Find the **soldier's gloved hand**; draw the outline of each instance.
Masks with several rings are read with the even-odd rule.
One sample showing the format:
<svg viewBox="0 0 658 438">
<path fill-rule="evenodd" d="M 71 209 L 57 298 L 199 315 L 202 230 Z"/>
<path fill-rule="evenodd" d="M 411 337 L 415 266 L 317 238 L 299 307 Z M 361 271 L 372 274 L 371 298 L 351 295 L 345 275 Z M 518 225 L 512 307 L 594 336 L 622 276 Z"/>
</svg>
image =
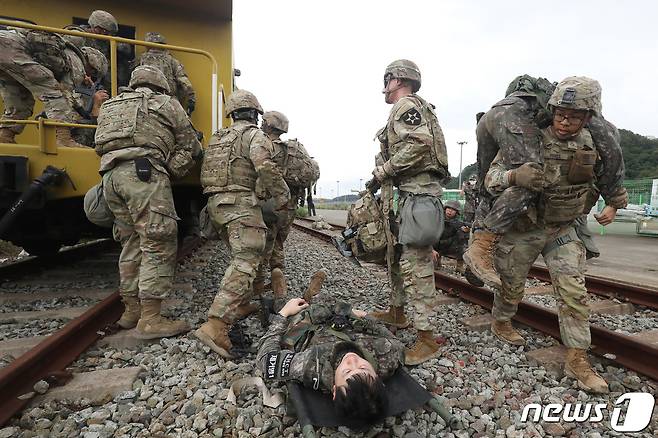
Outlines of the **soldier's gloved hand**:
<svg viewBox="0 0 658 438">
<path fill-rule="evenodd" d="M 191 100 L 189 100 L 187 106 L 187 113 L 190 117 L 191 116 L 195 109 L 196 104 L 195 101 Z"/>
<path fill-rule="evenodd" d="M 606 204 L 617 209 L 621 209 L 626 207 L 628 203 L 628 194 L 626 188 L 622 187 L 616 191 L 616 193 L 611 196 L 606 202 Z"/>
<path fill-rule="evenodd" d="M 367 181 L 365 185 L 366 188 L 373 193 L 373 194 L 377 192 L 381 186 L 380 182 L 375 178 L 372 179 Z"/>
<path fill-rule="evenodd" d="M 523 187 L 537 192 L 542 190 L 544 179 L 544 172 L 542 166 L 537 163 L 525 163 L 518 168 L 508 171 L 508 177 L 509 185 Z"/>
</svg>

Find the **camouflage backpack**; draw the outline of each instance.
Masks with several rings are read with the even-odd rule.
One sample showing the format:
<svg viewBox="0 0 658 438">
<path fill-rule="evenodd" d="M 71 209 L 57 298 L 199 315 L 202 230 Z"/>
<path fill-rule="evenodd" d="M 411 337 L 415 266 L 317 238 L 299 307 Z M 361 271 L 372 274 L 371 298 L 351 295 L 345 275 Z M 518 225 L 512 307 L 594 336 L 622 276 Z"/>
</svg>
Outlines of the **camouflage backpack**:
<svg viewBox="0 0 658 438">
<path fill-rule="evenodd" d="M 383 214 L 376 198 L 370 191 L 365 191 L 360 199 L 350 206 L 348 213 L 347 223 L 347 227 L 342 233 L 346 243 L 350 248 L 354 256 L 363 261 L 377 263 L 383 262 L 385 258 L 387 242 L 386 243 L 385 223 Z"/>
<path fill-rule="evenodd" d="M 295 139 L 285 141 L 288 149 L 288 154 L 284 179 L 289 186 L 298 187 L 309 187 L 314 184 L 319 176 L 319 168 L 310 157 L 304 146 L 300 142 Z"/>
<path fill-rule="evenodd" d="M 40 64 L 50 69 L 58 80 L 72 69 L 67 57 L 63 55 L 66 47 L 66 42 L 61 36 L 50 32 L 35 30 L 28 30 L 25 34 L 26 41 L 30 52 L 36 61 Z"/>
</svg>

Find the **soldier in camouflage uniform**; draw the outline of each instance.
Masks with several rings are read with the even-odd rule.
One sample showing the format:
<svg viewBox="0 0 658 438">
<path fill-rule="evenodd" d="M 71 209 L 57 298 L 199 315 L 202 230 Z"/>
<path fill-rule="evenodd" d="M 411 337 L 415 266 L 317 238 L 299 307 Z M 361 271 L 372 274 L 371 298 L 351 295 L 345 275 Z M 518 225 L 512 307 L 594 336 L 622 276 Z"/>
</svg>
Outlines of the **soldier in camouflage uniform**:
<svg viewBox="0 0 658 438">
<path fill-rule="evenodd" d="M 167 79 L 171 91 L 171 95 L 177 99 L 187 110 L 188 115 L 192 114 L 196 105 L 196 94 L 182 64 L 165 49 L 148 48 L 136 62 L 136 65 L 151 65 L 160 69 Z M 144 41 L 162 44 L 166 44 L 166 40 L 164 36 L 157 32 L 148 32 Z"/>
<path fill-rule="evenodd" d="M 258 117 L 263 111 L 256 97 L 248 91 L 238 90 L 232 93 L 226 104 L 226 112 L 234 120 L 232 126 L 221 130 L 213 135 L 206 150 L 201 172 L 201 181 L 205 194 L 209 195 L 207 209 L 214 228 L 225 238 L 231 250 L 232 258 L 220 285 L 220 289 L 208 312 L 208 321 L 195 331 L 195 336 L 224 358 L 231 358 L 230 350 L 232 346 L 228 336 L 229 329 L 236 321 L 250 313 L 253 309 L 248 305 L 253 293 L 253 283 L 263 256 L 267 231 L 257 195 L 257 186 L 262 197 L 272 199 L 274 211 L 285 208 L 291 196 L 281 170 L 273 160 L 274 150 L 271 140 L 257 127 Z"/>
<path fill-rule="evenodd" d="M 126 308 L 118 324 L 124 328 L 136 327 L 136 336 L 145 339 L 172 336 L 189 330 L 188 322 L 168 320 L 160 315 L 161 304 L 172 289 L 176 263 L 177 241 L 177 217 L 169 178 L 180 178 L 186 175 L 201 153 L 201 146 L 185 112 L 178 102 L 167 95 L 168 85 L 160 70 L 143 65 L 133 72 L 130 82 L 131 89 L 105 102 L 101 108 L 95 140 L 97 153 L 101 156 L 101 170 L 104 196 L 115 218 L 113 234 L 122 243 L 122 251 L 119 258 L 120 292 Z"/>
<path fill-rule="evenodd" d="M 507 89 L 506 98 L 497 103 L 479 120 L 476 131 L 478 142 L 478 160 L 479 202 L 475 218 L 471 243 L 464 256 L 465 261 L 476 275 L 491 287 L 501 287 L 500 280 L 494 269 L 493 252 L 497 242 L 500 238 L 537 198 L 536 187 L 515 186 L 494 197 L 481 186 L 493 158 L 499 153 L 507 168 L 518 168 L 521 183 L 534 178 L 544 159 L 540 144 L 541 130 L 551 123 L 551 115 L 547 110 L 547 101 L 554 88 L 554 84 L 543 78 L 535 78 L 525 75 L 516 78 Z M 592 115 L 587 127 L 593 138 L 597 151 L 601 158 L 595 170 L 598 183 L 608 204 L 622 209 L 626 198 L 626 191 L 622 186 L 624 167 L 617 129 L 600 115 Z"/>
<path fill-rule="evenodd" d="M 462 189 L 465 199 L 463 215 L 464 221 L 472 225 L 475 217 L 475 213 L 477 206 L 478 188 L 477 179 L 477 175 L 474 174 L 466 181 L 462 185 Z"/>
<path fill-rule="evenodd" d="M 268 229 L 263 257 L 257 276 L 254 282 L 254 294 L 259 295 L 263 294 L 265 270 L 269 267 L 271 272 L 272 289 L 277 297 L 284 295 L 286 288 L 284 272 L 284 265 L 283 244 L 288 234 L 293 221 L 299 194 L 299 188 L 287 184 L 290 191 L 290 199 L 285 208 L 277 211 L 273 211 L 273 200 L 269 200 L 263 204 L 262 208 L 264 221 Z M 287 143 L 280 138 L 281 134 L 288 133 L 289 121 L 285 115 L 277 111 L 268 111 L 263 114 L 261 128 L 272 142 L 274 150 L 273 159 L 285 176 L 288 152 Z"/>
<path fill-rule="evenodd" d="M 4 105 L 3 118 L 19 120 L 28 118 L 32 115 L 36 98 L 43 103 L 46 116 L 50 119 L 63 122 L 73 122 L 77 117 L 70 101 L 62 90 L 65 86 L 60 82 L 71 71 L 71 66 L 65 53 L 66 41 L 57 34 L 16 28 L 0 30 L 0 92 Z M 0 143 L 15 143 L 15 136 L 23 131 L 24 124 L 1 124 L 0 129 Z M 55 127 L 57 145 L 64 146 L 83 147 L 72 139 L 69 128 Z"/>
<path fill-rule="evenodd" d="M 432 245 L 440 239 L 443 223 L 443 210 L 440 200 L 442 192 L 441 180 L 447 175 L 447 156 L 444 138 L 432 105 L 416 94 L 421 84 L 420 72 L 416 64 L 407 60 L 396 60 L 386 68 L 384 79 L 385 87 L 383 91 L 387 104 L 393 104 L 387 124 L 378 134 L 381 145 L 381 151 L 377 158 L 377 166 L 373 172 L 377 185 L 381 184 L 384 216 L 389 223 L 387 256 L 392 293 L 389 311 L 372 313 L 373 317 L 383 322 L 399 327 L 409 326 L 404 313 L 405 300 L 409 299 L 415 308 L 414 325 L 418 333 L 416 342 L 406 353 L 405 364 L 416 365 L 439 355 L 439 348 L 434 338 L 428 316 L 434 311 L 436 295 L 433 273 Z M 427 223 L 414 216 L 407 223 L 401 218 L 420 210 L 426 212 L 431 219 L 432 223 Z M 392 217 L 392 202 L 393 184 L 399 188 L 399 204 L 396 218 Z M 414 223 L 422 224 L 415 229 L 417 235 L 407 235 Z M 373 190 L 373 183 L 369 181 L 368 186 Z"/>
<path fill-rule="evenodd" d="M 114 16 L 108 12 L 101 10 L 94 10 L 88 19 L 88 26 L 81 26 L 82 30 L 89 33 L 112 36 L 117 36 L 119 28 L 118 23 Z M 119 43 L 117 46 L 117 82 L 118 86 L 126 86 L 130 77 L 131 57 L 132 49 L 130 45 L 125 43 Z M 101 39 L 86 38 L 84 45 L 98 49 L 110 61 L 110 42 Z M 106 90 L 111 90 L 111 83 L 109 75 L 104 80 L 103 84 Z"/>
<path fill-rule="evenodd" d="M 543 163 L 529 179 L 522 178 L 519 171 L 525 164 L 517 168 L 507 167 L 501 150 L 494 159 L 485 179 L 485 187 L 495 195 L 515 187 L 536 187 L 543 192 L 512 225 L 498 243 L 495 252 L 495 267 L 500 274 L 502 289 L 496 292 L 492 312 L 493 317 L 492 332 L 506 342 L 521 346 L 525 341 L 510 323 L 523 296 L 527 274 L 538 256 L 542 254 L 550 273 L 554 291 L 558 299 L 558 309 L 561 337 L 568 350 L 565 366 L 566 375 L 577 379 L 580 387 L 591 392 L 608 392 L 607 384 L 589 365 L 587 354 L 591 341 L 588 318 L 590 311 L 588 306 L 584 275 L 585 265 L 585 248 L 572 229 L 573 222 L 580 217 L 587 205 L 589 193 L 594 182 L 604 192 L 615 192 L 614 188 L 601 186 L 601 179 L 595 181 L 595 162 L 598 156 L 591 133 L 585 128 L 591 116 L 601 114 L 601 88 L 597 81 L 583 77 L 569 77 L 559 83 L 548 102 L 548 106 L 552 113 L 552 125 L 540 131 Z M 607 205 L 602 214 L 612 222 L 617 209 Z"/>
<path fill-rule="evenodd" d="M 466 249 L 471 224 L 459 219 L 459 215 L 461 212 L 461 207 L 458 201 L 449 201 L 444 204 L 445 213 L 444 228 L 440 240 L 433 247 L 433 259 L 436 265 L 441 266 L 441 256 L 453 258 L 457 260 L 457 272 L 463 272 L 463 254 Z"/>
<path fill-rule="evenodd" d="M 384 325 L 364 316 L 365 312 L 353 311 L 350 305 L 341 302 L 332 308 L 324 305 L 309 305 L 302 299 L 291 299 L 272 320 L 268 332 L 261 338 L 256 361 L 266 381 L 296 381 L 315 390 L 331 393 L 337 410 L 346 416 L 367 420 L 377 420 L 386 410 L 386 401 L 384 381 L 395 373 L 404 360 L 404 346 Z"/>
</svg>

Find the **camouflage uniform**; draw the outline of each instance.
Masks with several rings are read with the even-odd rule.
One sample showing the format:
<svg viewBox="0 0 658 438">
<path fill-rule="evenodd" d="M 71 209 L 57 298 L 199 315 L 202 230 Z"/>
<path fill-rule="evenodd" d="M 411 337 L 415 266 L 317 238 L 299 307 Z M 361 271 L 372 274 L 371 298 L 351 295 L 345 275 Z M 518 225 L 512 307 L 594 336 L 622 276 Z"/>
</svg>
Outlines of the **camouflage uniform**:
<svg viewBox="0 0 658 438">
<path fill-rule="evenodd" d="M 478 186 L 476 177 L 473 177 L 468 180 L 464 182 L 462 186 L 462 190 L 464 194 L 465 199 L 463 215 L 464 221 L 469 224 L 473 223 L 475 217 L 475 213 L 477 206 L 478 192 L 477 186 Z"/>
<path fill-rule="evenodd" d="M 43 102 L 46 115 L 50 119 L 69 122 L 75 120 L 76 116 L 71 103 L 64 94 L 60 83 L 51 69 L 43 65 L 35 59 L 40 55 L 32 51 L 26 38 L 27 31 L 15 29 L 11 30 L 0 30 L 0 87 L 0 92 L 4 105 L 4 113 L 2 117 L 6 119 L 27 119 L 32 115 L 35 101 L 34 96 Z M 14 135 L 19 134 L 24 130 L 24 125 L 1 124 L 0 129 L 9 129 Z M 65 72 L 70 70 L 70 66 L 66 62 Z M 64 52 L 59 56 L 65 58 Z"/>
<path fill-rule="evenodd" d="M 382 324 L 368 318 L 357 318 L 352 314 L 350 304 L 340 303 L 331 308 L 323 305 L 313 305 L 299 314 L 288 319 L 279 315 L 273 316 L 267 333 L 261 338 L 256 361 L 265 379 L 269 381 L 279 380 L 293 380 L 315 390 L 330 392 L 334 385 L 335 370 L 345 353 L 354 352 L 370 362 L 379 376 L 385 381 L 402 365 L 404 357 L 404 345 Z"/>
<path fill-rule="evenodd" d="M 168 96 L 135 83 L 135 90 L 123 93 L 105 102 L 101 107 L 96 135 L 96 151 L 101 157 L 100 171 L 103 176 L 104 196 L 115 217 L 114 234 L 123 246 L 119 259 L 120 291 L 122 296 L 134 297 L 138 295 L 142 299 L 163 299 L 169 294 L 173 283 L 177 245 L 177 217 L 169 177 L 179 178 L 185 175 L 193 165 L 193 158 L 200 154 L 201 146 L 185 112 L 177 101 Z M 137 176 L 136 160 L 148 160 L 151 168 L 150 180 L 144 181 Z"/>
<path fill-rule="evenodd" d="M 196 94 L 182 64 L 165 49 L 147 48 L 146 52 L 143 53 L 135 63 L 137 65 L 151 65 L 161 70 L 167 79 L 170 90 L 170 95 L 178 99 L 181 104 L 191 113 L 196 105 Z M 154 32 L 147 33 L 145 41 L 165 44 L 167 42 L 161 34 Z"/>
<path fill-rule="evenodd" d="M 443 137 L 441 130 L 434 132 L 427 114 L 434 114 L 432 106 L 416 94 L 401 98 L 393 107 L 386 126 L 378 135 L 381 142 L 381 152 L 379 156 L 384 170 L 398 188 L 400 195 L 396 223 L 400 224 L 400 213 L 404 208 L 405 204 L 417 196 L 440 197 L 442 193 L 441 179 L 447 162 Z M 433 273 L 432 246 L 420 247 L 404 245 L 399 256 L 391 266 L 392 288 L 392 305 L 397 307 L 404 306 L 408 296 L 415 308 L 414 327 L 420 330 L 428 331 L 432 329 L 428 317 L 433 311 L 436 295 Z M 443 154 L 437 154 L 432 151 L 436 135 L 443 146 Z"/>
<path fill-rule="evenodd" d="M 99 27 L 105 30 L 110 35 L 115 37 L 118 33 L 118 23 L 114 17 L 108 12 L 100 10 L 93 11 L 88 20 L 88 25 L 79 26 L 84 32 L 93 33 L 93 27 Z M 130 77 L 132 49 L 131 45 L 124 43 L 117 43 L 117 86 L 123 86 L 127 85 Z M 111 60 L 110 53 L 110 42 L 105 40 L 92 38 L 85 38 L 84 46 L 92 47 L 100 51 L 105 56 L 107 60 Z M 103 85 L 107 91 L 111 89 L 111 79 L 109 75 L 104 78 Z"/>
<path fill-rule="evenodd" d="M 462 227 L 470 227 L 470 224 L 461 220 L 457 217 L 450 219 L 445 218 L 443 232 L 438 243 L 433 246 L 434 250 L 441 254 L 440 255 L 454 258 L 459 261 L 461 261 L 468 242 L 468 232 L 463 232 Z"/>
<path fill-rule="evenodd" d="M 588 190 L 587 184 L 576 185 L 567 183 L 565 174 L 556 175 L 556 167 L 570 161 L 575 150 L 595 150 L 592 138 L 587 130 L 583 130 L 574 138 L 568 141 L 559 141 L 552 133 L 551 127 L 541 131 L 546 155 L 545 172 L 553 182 L 545 187 L 545 196 L 549 196 L 553 188 L 571 187 L 572 192 L 577 194 L 570 206 L 572 217 L 562 216 L 558 223 L 547 219 L 556 213 L 557 207 L 547 204 L 546 198 L 542 196 L 537 207 L 531 206 L 527 211 L 500 240 L 495 251 L 495 265 L 502 281 L 502 290 L 496 293 L 492 314 L 497 321 L 509 321 L 516 312 L 519 303 L 523 297 L 526 278 L 533 263 L 541 253 L 549 269 L 555 294 L 558 298 L 558 311 L 562 342 L 569 348 L 587 349 L 591 341 L 588 318 L 587 292 L 584 279 L 585 263 L 585 252 L 583 244 L 576 238 L 569 240 L 572 224 L 584 207 Z M 485 187 L 493 193 L 499 193 L 508 188 L 507 168 L 501 154 L 497 154 L 486 177 Z M 563 239 L 566 243 L 556 246 L 550 244 L 557 239 Z"/>
<path fill-rule="evenodd" d="M 280 170 L 273 160 L 273 144 L 255 124 L 245 120 L 236 120 L 230 128 L 226 128 L 213 136 L 206 151 L 202 169 L 201 180 L 205 193 L 210 195 L 208 202 L 208 210 L 213 224 L 220 234 L 225 236 L 231 249 L 232 258 L 220 285 L 220 289 L 209 310 L 209 317 L 217 318 L 229 325 L 233 324 L 238 318 L 237 308 L 247 303 L 251 298 L 253 282 L 262 259 L 267 231 L 255 191 L 257 182 L 274 199 L 276 208 L 289 200 L 289 191 L 284 181 Z"/>
</svg>

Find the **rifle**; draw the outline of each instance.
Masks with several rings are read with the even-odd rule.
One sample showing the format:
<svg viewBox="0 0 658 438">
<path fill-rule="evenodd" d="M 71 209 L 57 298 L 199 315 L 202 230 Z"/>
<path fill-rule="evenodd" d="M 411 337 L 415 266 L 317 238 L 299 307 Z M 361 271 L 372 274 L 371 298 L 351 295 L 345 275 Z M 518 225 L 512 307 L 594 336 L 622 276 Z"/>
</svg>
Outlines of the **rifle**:
<svg viewBox="0 0 658 438">
<path fill-rule="evenodd" d="M 85 103 L 83 107 L 77 107 L 76 109 L 80 115 L 86 119 L 90 119 L 93 106 L 93 98 L 96 92 L 101 90 L 105 90 L 105 87 L 102 85 L 103 77 L 99 77 L 91 86 L 87 87 L 83 85 L 77 86 L 75 87 L 75 91 L 81 95 L 86 97 L 83 98 Z"/>
</svg>

